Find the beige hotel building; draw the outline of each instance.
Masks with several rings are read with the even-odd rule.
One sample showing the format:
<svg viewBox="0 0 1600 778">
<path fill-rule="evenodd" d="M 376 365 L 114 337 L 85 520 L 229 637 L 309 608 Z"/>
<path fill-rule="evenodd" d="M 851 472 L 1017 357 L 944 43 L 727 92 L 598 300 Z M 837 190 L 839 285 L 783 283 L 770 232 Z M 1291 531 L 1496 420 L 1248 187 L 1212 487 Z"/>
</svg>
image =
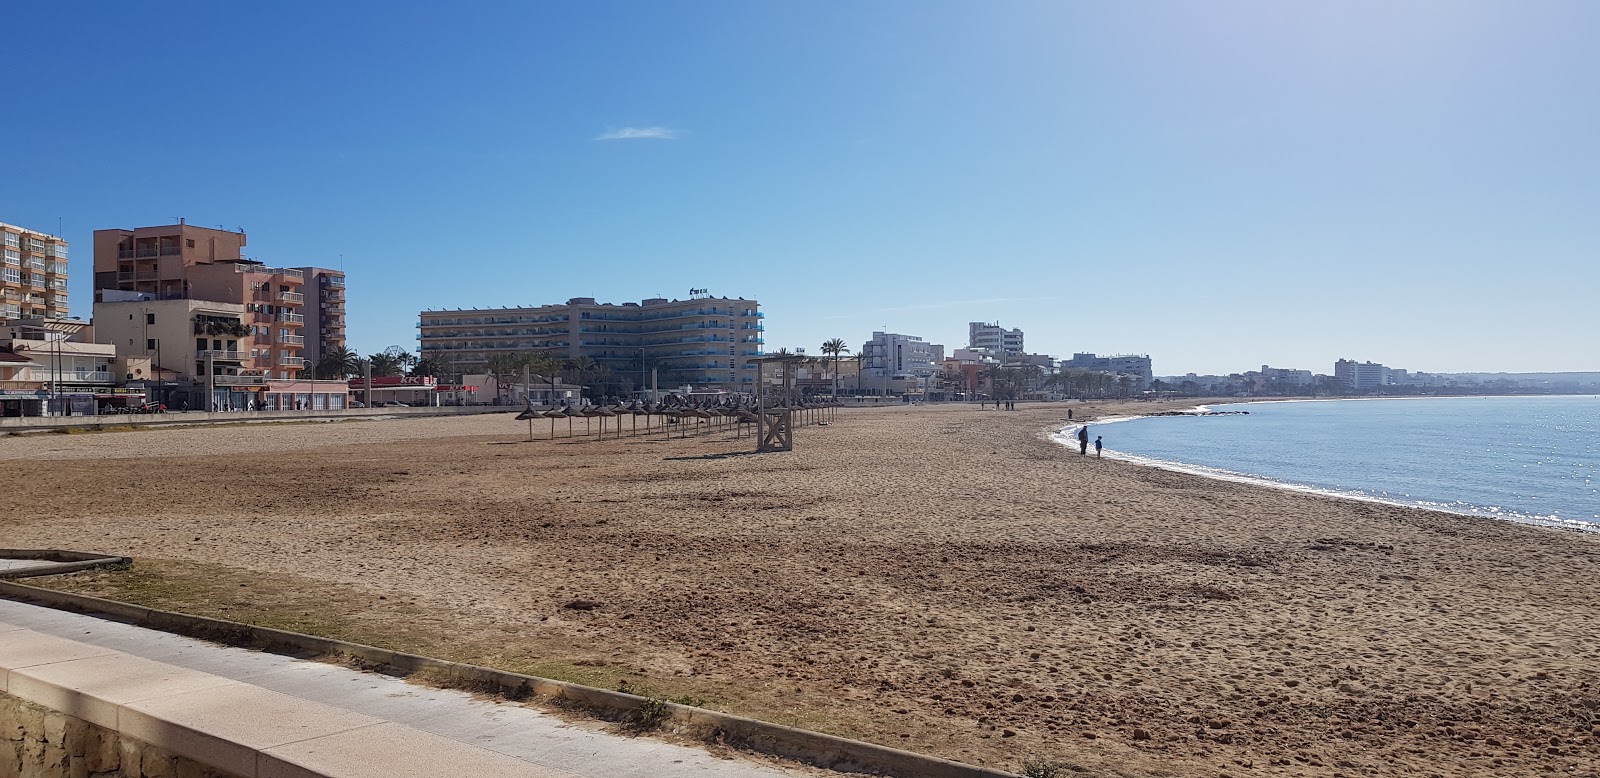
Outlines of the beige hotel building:
<svg viewBox="0 0 1600 778">
<path fill-rule="evenodd" d="M 752 392 L 757 369 L 750 359 L 763 353 L 763 316 L 756 301 L 739 298 L 697 297 L 685 300 L 652 299 L 618 304 L 597 302 L 594 298 L 573 298 L 565 303 L 523 308 L 422 311 L 418 320 L 421 357 L 436 359 L 452 375 L 483 373 L 491 355 L 536 352 L 551 353 L 563 359 L 590 357 L 607 369 L 606 388 L 617 394 L 648 386 L 652 369 L 662 392 L 688 385 L 698 390 Z"/>
</svg>

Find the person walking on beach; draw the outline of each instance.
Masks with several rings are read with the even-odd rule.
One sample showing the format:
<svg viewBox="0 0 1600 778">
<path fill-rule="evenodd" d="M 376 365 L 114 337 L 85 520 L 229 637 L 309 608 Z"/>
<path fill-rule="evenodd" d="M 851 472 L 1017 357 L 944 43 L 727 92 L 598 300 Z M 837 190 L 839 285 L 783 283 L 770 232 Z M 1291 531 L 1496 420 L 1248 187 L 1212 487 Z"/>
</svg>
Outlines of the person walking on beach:
<svg viewBox="0 0 1600 778">
<path fill-rule="evenodd" d="M 1101 458 L 1102 444 L 1102 440 L 1101 436 L 1096 436 L 1094 443 L 1094 446 L 1096 451 L 1097 459 Z"/>
<path fill-rule="evenodd" d="M 1078 438 L 1080 445 L 1080 455 L 1086 456 L 1089 439 L 1086 425 L 1082 427 L 1081 426 L 1078 434 Z"/>
</svg>

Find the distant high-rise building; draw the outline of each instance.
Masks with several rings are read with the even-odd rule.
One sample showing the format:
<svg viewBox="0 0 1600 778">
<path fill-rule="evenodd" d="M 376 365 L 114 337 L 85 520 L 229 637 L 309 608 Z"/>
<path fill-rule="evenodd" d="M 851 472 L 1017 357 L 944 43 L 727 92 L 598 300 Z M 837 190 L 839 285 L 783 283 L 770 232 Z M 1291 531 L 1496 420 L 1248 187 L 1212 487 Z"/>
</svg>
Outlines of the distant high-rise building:
<svg viewBox="0 0 1600 778">
<path fill-rule="evenodd" d="M 1075 353 L 1071 360 L 1061 360 L 1060 367 L 1065 368 L 1094 370 L 1132 376 L 1136 378 L 1138 388 L 1148 388 L 1153 380 L 1152 361 L 1148 355 L 1126 355 L 1098 356 L 1092 353 Z"/>
<path fill-rule="evenodd" d="M 969 326 L 969 348 L 989 351 L 993 353 L 1005 352 L 1021 354 L 1024 350 L 1024 335 L 1021 329 L 1004 329 L 997 323 L 971 322 Z"/>
<path fill-rule="evenodd" d="M 240 344 L 238 366 L 270 378 L 284 380 L 299 378 L 305 362 L 305 273 L 299 268 L 271 267 L 244 257 L 245 233 L 193 226 L 181 221 L 178 225 L 100 230 L 94 232 L 94 282 L 97 301 L 160 300 L 187 299 L 244 305 L 249 333 L 248 346 Z"/>
<path fill-rule="evenodd" d="M 1335 362 L 1334 376 L 1337 381 L 1352 389 L 1368 389 L 1393 384 L 1391 369 L 1383 365 L 1371 362 L 1359 363 L 1352 360 L 1340 359 Z"/>
<path fill-rule="evenodd" d="M 67 272 L 68 268 L 68 242 L 56 236 L 0 222 L 0 236 L 3 240 L 3 264 L 0 268 L 0 320 L 24 318 L 68 318 Z"/>
<path fill-rule="evenodd" d="M 306 300 L 305 343 L 304 358 L 313 371 L 326 351 L 346 346 L 345 327 L 345 274 L 341 271 L 315 267 L 303 267 Z"/>
<path fill-rule="evenodd" d="M 756 369 L 750 358 L 763 354 L 764 315 L 755 299 L 696 297 L 687 300 L 647 299 L 637 303 L 599 303 L 593 298 L 573 298 L 565 303 L 522 308 L 421 311 L 419 318 L 421 357 L 437 359 L 452 374 L 483 372 L 496 354 L 546 353 L 568 361 L 588 356 L 605 370 L 584 379 L 589 383 L 618 393 L 649 384 L 652 369 L 663 392 L 685 385 L 713 390 L 754 392 Z"/>
</svg>

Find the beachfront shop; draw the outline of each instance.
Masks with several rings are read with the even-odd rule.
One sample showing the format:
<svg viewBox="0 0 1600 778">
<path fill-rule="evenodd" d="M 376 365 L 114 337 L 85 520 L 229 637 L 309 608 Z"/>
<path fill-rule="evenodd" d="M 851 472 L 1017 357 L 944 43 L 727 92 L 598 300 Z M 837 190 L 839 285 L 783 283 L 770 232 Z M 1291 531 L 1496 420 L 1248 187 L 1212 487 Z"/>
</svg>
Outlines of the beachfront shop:
<svg viewBox="0 0 1600 778">
<path fill-rule="evenodd" d="M 0 390 L 0 415 L 5 417 L 40 416 L 44 415 L 45 405 L 49 398 L 49 392 L 42 390 L 8 390 Z"/>
<path fill-rule="evenodd" d="M 345 382 L 330 380 L 299 380 L 295 381 L 269 381 L 260 396 L 262 410 L 342 410 L 351 407 L 349 389 Z"/>
<path fill-rule="evenodd" d="M 363 378 L 350 379 L 347 387 L 368 407 L 380 407 L 399 404 L 409 406 L 436 406 L 444 404 L 441 393 L 452 388 L 438 383 L 434 376 L 373 376 L 369 387 L 367 380 Z"/>
</svg>

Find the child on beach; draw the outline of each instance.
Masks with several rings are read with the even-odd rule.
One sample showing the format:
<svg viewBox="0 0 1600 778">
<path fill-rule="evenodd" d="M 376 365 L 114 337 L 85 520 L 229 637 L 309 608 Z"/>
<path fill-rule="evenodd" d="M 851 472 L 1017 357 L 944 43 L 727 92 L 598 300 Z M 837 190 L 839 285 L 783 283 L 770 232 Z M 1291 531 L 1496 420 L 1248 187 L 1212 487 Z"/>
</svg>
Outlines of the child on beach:
<svg viewBox="0 0 1600 778">
<path fill-rule="evenodd" d="M 1101 436 L 1096 436 L 1094 443 L 1097 458 L 1101 458 L 1102 442 Z"/>
</svg>

